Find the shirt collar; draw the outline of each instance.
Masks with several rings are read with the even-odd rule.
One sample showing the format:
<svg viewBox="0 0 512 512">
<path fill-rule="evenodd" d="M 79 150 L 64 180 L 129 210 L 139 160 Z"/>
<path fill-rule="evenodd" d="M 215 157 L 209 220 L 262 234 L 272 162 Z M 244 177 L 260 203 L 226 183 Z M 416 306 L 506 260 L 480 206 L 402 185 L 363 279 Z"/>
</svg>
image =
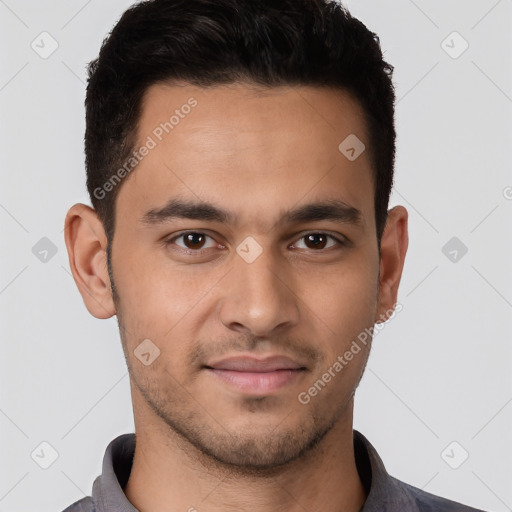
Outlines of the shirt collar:
<svg viewBox="0 0 512 512">
<path fill-rule="evenodd" d="M 416 502 L 401 482 L 388 474 L 380 457 L 375 449 L 364 435 L 353 429 L 354 449 L 357 469 L 367 493 L 367 498 L 363 507 L 360 512 L 381 512 L 403 510 L 414 512 L 419 510 Z M 106 450 L 103 461 L 102 474 L 93 482 L 92 497 L 97 512 L 139 512 L 136 508 L 130 503 L 123 491 L 130 475 L 135 449 L 135 433 L 121 435 L 111 441 Z"/>
<path fill-rule="evenodd" d="M 96 478 L 93 484 L 92 493 L 92 499 L 94 503 L 96 512 L 139 512 L 129 501 L 124 493 L 123 488 L 126 484 L 131 471 L 135 449 L 135 441 L 136 435 L 133 433 L 120 435 L 108 444 L 103 461 L 102 474 Z"/>
<path fill-rule="evenodd" d="M 363 507 L 360 512 L 395 512 L 401 510 L 406 510 L 409 512 L 420 512 L 415 498 L 409 492 L 404 483 L 389 475 L 381 459 L 376 450 L 364 435 L 353 429 L 355 459 L 359 474 L 367 493 L 367 498 Z"/>
</svg>

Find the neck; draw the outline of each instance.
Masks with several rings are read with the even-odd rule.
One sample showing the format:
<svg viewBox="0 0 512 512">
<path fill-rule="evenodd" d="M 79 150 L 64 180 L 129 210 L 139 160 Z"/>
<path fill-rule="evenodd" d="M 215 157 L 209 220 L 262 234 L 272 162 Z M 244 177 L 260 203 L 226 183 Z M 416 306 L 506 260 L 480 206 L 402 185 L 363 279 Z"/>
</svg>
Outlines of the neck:
<svg viewBox="0 0 512 512">
<path fill-rule="evenodd" d="M 170 429 L 158 418 L 145 414 L 143 423 L 135 417 L 136 446 L 132 469 L 124 491 L 129 501 L 141 512 L 192 512 L 206 510 L 213 512 L 243 510 L 249 512 L 266 512 L 279 509 L 284 512 L 302 512 L 306 510 L 322 510 L 326 512 L 358 512 L 363 506 L 366 496 L 355 462 L 352 425 L 353 401 L 351 401 L 345 414 L 317 445 L 302 457 L 288 464 L 267 471 L 252 472 L 226 466 L 211 459 Z"/>
</svg>

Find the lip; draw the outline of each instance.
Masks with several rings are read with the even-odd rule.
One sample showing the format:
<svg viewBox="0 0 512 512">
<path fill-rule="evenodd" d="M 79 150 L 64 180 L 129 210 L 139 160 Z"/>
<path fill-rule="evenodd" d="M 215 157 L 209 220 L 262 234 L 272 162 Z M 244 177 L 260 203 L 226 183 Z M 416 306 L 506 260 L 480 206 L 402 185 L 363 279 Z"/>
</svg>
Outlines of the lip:
<svg viewBox="0 0 512 512">
<path fill-rule="evenodd" d="M 232 356 L 207 365 L 207 368 L 212 368 L 218 370 L 227 370 L 243 372 L 252 372 L 261 373 L 272 372 L 278 370 L 294 370 L 305 369 L 304 366 L 290 358 L 285 356 L 270 356 L 263 358 L 257 358 L 253 356 Z"/>
<path fill-rule="evenodd" d="M 223 359 L 206 366 L 206 370 L 224 383 L 240 392 L 255 396 L 262 396 L 274 393 L 294 382 L 304 375 L 306 368 L 299 363 L 285 356 L 274 356 L 263 358 L 258 358 L 247 356 L 237 356 Z"/>
</svg>

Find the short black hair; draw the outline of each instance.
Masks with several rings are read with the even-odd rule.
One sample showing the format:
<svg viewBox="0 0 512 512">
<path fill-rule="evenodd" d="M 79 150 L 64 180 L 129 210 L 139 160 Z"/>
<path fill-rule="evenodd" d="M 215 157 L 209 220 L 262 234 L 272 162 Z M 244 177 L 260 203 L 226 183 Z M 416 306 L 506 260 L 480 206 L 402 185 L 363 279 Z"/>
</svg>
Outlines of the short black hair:
<svg viewBox="0 0 512 512">
<path fill-rule="evenodd" d="M 363 108 L 368 133 L 375 194 L 374 201 L 378 246 L 385 226 L 389 199 L 393 182 L 395 147 L 393 66 L 384 61 L 378 36 L 350 14 L 339 2 L 331 0 L 146 0 L 135 4 L 126 11 L 103 42 L 98 58 L 89 63 L 86 101 L 86 122 L 85 145 L 87 185 L 92 204 L 103 224 L 108 241 L 107 256 L 114 236 L 116 198 L 122 185 L 105 187 L 125 164 L 134 150 L 143 97 L 149 86 L 162 82 L 183 82 L 203 87 L 242 82 L 270 88 L 285 85 L 326 86 L 351 93 Z"/>
</svg>

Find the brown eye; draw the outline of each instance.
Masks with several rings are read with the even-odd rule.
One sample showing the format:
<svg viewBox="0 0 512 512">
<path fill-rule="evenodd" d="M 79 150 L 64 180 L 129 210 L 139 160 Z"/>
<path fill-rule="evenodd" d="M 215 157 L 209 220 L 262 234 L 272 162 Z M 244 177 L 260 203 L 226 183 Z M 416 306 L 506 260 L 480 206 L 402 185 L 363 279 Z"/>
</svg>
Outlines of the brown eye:
<svg viewBox="0 0 512 512">
<path fill-rule="evenodd" d="M 303 236 L 300 240 L 304 240 L 306 250 L 307 249 L 317 250 L 319 251 L 333 247 L 337 245 L 345 245 L 342 241 L 332 235 L 326 233 L 322 233 L 310 233 Z M 333 240 L 335 242 L 328 245 L 329 239 Z"/>
<path fill-rule="evenodd" d="M 211 237 L 201 232 L 185 232 L 166 241 L 166 245 L 171 245 L 175 244 L 182 249 L 194 252 L 199 252 L 210 247 L 215 247 L 215 242 L 208 247 L 204 247 L 207 242 L 207 238 L 213 241 L 212 237 Z M 176 243 L 181 240 L 183 243 Z"/>
<path fill-rule="evenodd" d="M 189 233 L 182 236 L 184 241 L 187 248 L 194 250 L 201 249 L 204 244 L 205 238 L 204 234 L 198 233 Z"/>
<path fill-rule="evenodd" d="M 327 236 L 323 234 L 311 234 L 304 237 L 305 241 L 306 239 L 306 244 L 310 244 L 308 248 L 319 249 L 324 249 L 327 242 Z"/>
</svg>

